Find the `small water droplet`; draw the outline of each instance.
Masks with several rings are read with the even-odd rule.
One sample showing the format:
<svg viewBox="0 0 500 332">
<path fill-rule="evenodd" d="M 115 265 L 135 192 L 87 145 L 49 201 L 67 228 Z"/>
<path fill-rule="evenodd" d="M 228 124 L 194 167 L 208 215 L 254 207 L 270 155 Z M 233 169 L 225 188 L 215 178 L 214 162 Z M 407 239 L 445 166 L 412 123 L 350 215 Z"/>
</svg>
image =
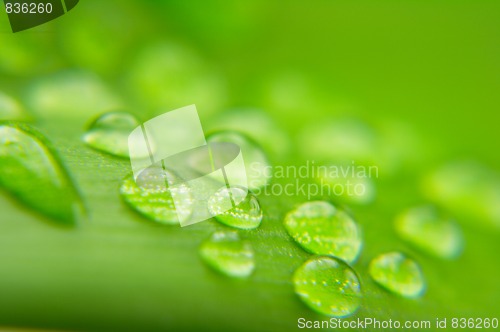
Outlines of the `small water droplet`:
<svg viewBox="0 0 500 332">
<path fill-rule="evenodd" d="M 192 212 L 193 202 L 189 188 L 184 185 L 177 186 L 171 189 L 168 188 L 168 180 L 177 177 L 172 172 L 163 168 L 162 166 L 156 164 L 141 172 L 136 181 L 132 174 L 126 176 L 122 183 L 120 190 L 121 195 L 124 200 L 131 208 L 153 221 L 163 224 L 176 225 L 188 219 Z M 176 206 L 172 197 L 172 190 L 175 190 L 182 205 Z"/>
<path fill-rule="evenodd" d="M 390 252 L 378 256 L 371 261 L 369 267 L 369 274 L 378 284 L 392 292 L 402 296 L 412 298 L 422 296 L 425 290 L 425 283 L 422 271 L 416 262 L 400 252 Z"/>
<path fill-rule="evenodd" d="M 216 232 L 207 240 L 200 246 L 200 254 L 204 262 L 217 271 L 225 275 L 233 277 L 248 277 L 253 271 L 255 267 L 254 254 L 251 244 L 249 242 L 241 240 L 236 232 Z"/>
<path fill-rule="evenodd" d="M 76 220 L 75 212 L 82 207 L 80 198 L 72 182 L 58 157 L 49 146 L 47 140 L 40 134 L 30 127 L 23 125 L 0 125 L 0 185 L 20 201 L 44 215 L 63 224 L 74 224 Z"/>
<path fill-rule="evenodd" d="M 358 257 L 362 247 L 362 240 L 360 227 L 350 215 L 344 211 L 335 207 L 331 203 L 324 201 L 315 201 L 302 204 L 290 212 L 285 216 L 284 223 L 286 229 L 290 236 L 303 248 L 307 251 L 315 254 L 335 256 L 340 258 L 349 263 L 354 262 Z"/>
<path fill-rule="evenodd" d="M 29 120 L 30 117 L 22 106 L 17 100 L 6 94 L 0 91 L 0 120 L 9 120 L 16 121 Z"/>
<path fill-rule="evenodd" d="M 463 246 L 463 239 L 461 231 L 459 227 L 454 221 L 440 216 L 434 207 L 427 206 L 410 209 L 401 214 L 396 220 L 395 226 L 398 234 L 405 240 L 426 252 L 440 258 L 449 259 L 457 257 L 462 252 Z"/>
<path fill-rule="evenodd" d="M 469 222 L 474 226 L 483 226 L 492 229 L 500 229 L 500 191 L 500 177 L 498 173 L 481 164 L 473 162 L 455 162 L 441 167 L 427 175 L 423 182 L 423 188 L 424 192 L 429 199 L 443 207 L 453 212 L 456 217 L 460 215 L 465 222 Z"/>
<path fill-rule="evenodd" d="M 260 207 L 260 203 L 254 195 L 243 188 L 235 187 L 229 188 L 222 188 L 218 191 L 209 199 L 208 205 L 211 214 L 214 215 L 216 220 L 228 226 L 241 229 L 253 229 L 258 227 L 261 223 L 263 215 Z M 225 212 L 222 211 L 226 210 L 221 206 L 221 202 L 225 202 L 230 198 L 234 204 L 233 208 Z"/>
<path fill-rule="evenodd" d="M 214 142 L 227 142 L 237 144 L 241 149 L 246 170 L 246 175 L 249 189 L 257 189 L 266 185 L 269 181 L 272 175 L 271 172 L 271 166 L 266 155 L 260 146 L 250 138 L 240 133 L 232 131 L 218 131 L 207 136 L 207 141 L 211 143 Z M 243 173 L 241 177 L 245 177 Z"/>
<path fill-rule="evenodd" d="M 354 270 L 342 260 L 332 257 L 317 256 L 310 259 L 295 271 L 293 278 L 294 287 L 296 293 L 305 304 L 315 311 L 325 315 L 337 317 L 345 317 L 353 314 L 359 308 L 362 294 L 359 280 Z"/>
<path fill-rule="evenodd" d="M 98 150 L 122 157 L 129 157 L 128 138 L 129 134 L 137 127 L 140 125 L 139 121 L 131 114 L 124 112 L 110 112 L 102 115 L 92 123 L 83 137 L 83 140 L 90 146 Z"/>
</svg>

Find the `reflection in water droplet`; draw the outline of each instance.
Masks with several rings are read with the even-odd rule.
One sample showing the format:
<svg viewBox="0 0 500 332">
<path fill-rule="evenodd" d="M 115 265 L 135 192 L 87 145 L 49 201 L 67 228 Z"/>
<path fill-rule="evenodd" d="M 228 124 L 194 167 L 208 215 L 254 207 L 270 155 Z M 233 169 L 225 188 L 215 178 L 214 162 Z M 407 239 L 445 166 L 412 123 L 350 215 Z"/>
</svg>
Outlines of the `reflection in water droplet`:
<svg viewBox="0 0 500 332">
<path fill-rule="evenodd" d="M 246 136 L 240 133 L 231 131 L 218 131 L 207 136 L 207 140 L 209 143 L 222 142 L 229 142 L 238 145 L 241 149 L 246 170 L 246 175 L 249 189 L 257 189 L 266 185 L 271 180 L 271 166 L 266 155 L 260 146 L 255 142 Z M 244 173 L 239 177 L 244 178 L 245 174 Z M 241 170 L 241 172 L 245 172 L 245 170 Z M 242 181 L 237 182 L 242 184 Z"/>
<path fill-rule="evenodd" d="M 129 153 L 128 142 L 128 136 L 134 129 L 140 125 L 139 121 L 131 114 L 123 112 L 110 112 L 100 116 L 98 119 L 93 122 L 82 139 L 90 146 L 98 150 L 122 157 L 128 157 Z"/>
<path fill-rule="evenodd" d="M 154 165 L 141 172 L 135 182 L 132 174 L 128 175 L 123 181 L 120 190 L 121 195 L 125 202 L 133 209 L 153 221 L 163 224 L 178 224 L 188 219 L 192 211 L 193 203 L 189 188 L 184 185 L 179 185 L 174 188 L 168 189 L 168 180 L 176 177 L 173 173 L 168 170 L 164 170 L 161 166 Z M 172 191 L 174 191 L 182 205 L 176 206 L 172 198 Z"/>
<path fill-rule="evenodd" d="M 22 106 L 18 101 L 6 94 L 0 91 L 0 121 L 5 120 L 14 120 L 16 121 L 29 120 L 30 116 L 26 112 Z"/>
<path fill-rule="evenodd" d="M 9 192 L 20 201 L 44 215 L 64 224 L 74 224 L 76 220 L 75 210 L 82 207 L 80 198 L 74 186 L 62 164 L 51 148 L 47 147 L 48 142 L 40 134 L 29 127 L 22 125 L 11 126 L 7 125 L 0 125 L 0 186 Z"/>
<path fill-rule="evenodd" d="M 397 219 L 395 225 L 397 233 L 405 240 L 426 252 L 440 258 L 449 259 L 457 257 L 462 252 L 463 246 L 463 239 L 461 231 L 458 225 L 451 220 L 441 217 L 434 208 L 428 206 L 426 207 L 414 208 L 404 212 Z"/>
<path fill-rule="evenodd" d="M 398 252 L 391 252 L 377 256 L 371 261 L 369 267 L 369 274 L 378 284 L 392 292 L 405 297 L 412 298 L 421 296 L 425 290 L 425 283 L 422 271 L 417 263 L 403 254 Z"/>
<path fill-rule="evenodd" d="M 248 277 L 253 271 L 255 267 L 254 254 L 252 247 L 249 242 L 241 240 L 236 232 L 216 232 L 207 240 L 200 246 L 200 255 L 205 263 L 217 271 L 225 275 L 233 277 Z"/>
<path fill-rule="evenodd" d="M 284 220 L 285 227 L 290 236 L 303 248 L 307 251 L 315 254 L 336 256 L 350 263 L 354 262 L 357 258 L 362 248 L 362 240 L 360 227 L 351 216 L 344 211 L 334 207 L 331 203 L 323 201 L 315 201 L 302 204 L 287 214 Z"/>
<path fill-rule="evenodd" d="M 295 271 L 293 278 L 294 287 L 296 293 L 305 304 L 315 311 L 325 315 L 337 317 L 345 317 L 353 314 L 359 307 L 362 295 L 359 280 L 353 269 L 343 261 L 332 257 L 319 257 L 318 256 L 310 259 Z"/>
<path fill-rule="evenodd" d="M 230 189 L 223 187 L 210 198 L 208 205 L 210 211 L 218 221 L 228 226 L 241 229 L 253 229 L 259 226 L 263 217 L 259 202 L 253 194 L 242 188 L 236 187 L 231 187 Z M 221 207 L 221 202 L 225 202 L 230 198 L 234 204 L 233 208 L 224 212 L 225 209 Z"/>
<path fill-rule="evenodd" d="M 500 203 L 500 176 L 495 172 L 480 164 L 469 162 L 458 162 L 449 164 L 439 168 L 427 176 L 424 180 L 423 185 L 423 189 L 428 198 L 440 205 L 453 212 L 454 215 L 461 216 L 461 220 L 470 221 L 474 226 L 481 225 L 498 230 L 500 227 Z"/>
</svg>

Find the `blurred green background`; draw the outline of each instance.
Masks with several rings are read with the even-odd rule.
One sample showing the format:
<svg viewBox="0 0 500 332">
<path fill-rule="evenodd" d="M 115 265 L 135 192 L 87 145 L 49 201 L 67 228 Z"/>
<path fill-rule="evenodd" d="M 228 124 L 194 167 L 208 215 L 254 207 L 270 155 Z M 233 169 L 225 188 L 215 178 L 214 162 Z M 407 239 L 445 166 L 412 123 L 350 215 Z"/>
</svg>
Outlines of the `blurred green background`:
<svg viewBox="0 0 500 332">
<path fill-rule="evenodd" d="M 83 197 L 90 216 L 73 229 L 61 229 L 3 194 L 0 198 L 0 326 L 73 330 L 289 330 L 297 328 L 297 318 L 325 319 L 302 304 L 295 295 L 290 280 L 292 272 L 309 256 L 293 243 L 281 225 L 284 214 L 304 197 L 259 197 L 266 217 L 259 229 L 242 233 L 255 246 L 257 270 L 249 280 L 233 280 L 217 275 L 203 265 L 197 255 L 197 247 L 213 230 L 224 228 L 213 220 L 185 228 L 158 226 L 131 212 L 120 200 L 118 189 L 122 179 L 129 171 L 129 162 L 91 150 L 82 143 L 81 135 L 96 116 L 119 106 L 145 121 L 165 111 L 196 103 L 204 128 L 224 127 L 223 117 L 243 109 L 260 109 L 274 126 L 270 135 L 257 120 L 247 130 L 255 132 L 275 165 L 301 165 L 306 159 L 302 142 L 323 123 L 355 121 L 374 134 L 375 148 L 366 159 L 380 167 L 376 199 L 372 204 L 349 206 L 364 230 L 365 244 L 360 260 L 353 266 L 360 275 L 365 294 L 361 309 L 349 319 L 360 317 L 433 320 L 437 317 L 499 317 L 500 293 L 497 253 L 500 249 L 498 231 L 499 217 L 498 208 L 500 157 L 498 150 L 500 92 L 500 2 L 483 0 L 439 1 L 285 1 L 170 1 L 82 0 L 75 9 L 55 21 L 21 33 L 12 34 L 5 13 L 0 14 L 0 91 L 17 99 L 29 115 L 31 124 L 45 134 L 57 149 Z M 440 261 L 416 251 L 396 237 L 391 223 L 402 209 L 425 203 L 436 203 L 461 224 L 465 237 L 465 253 L 455 261 Z M 392 250 L 410 251 L 421 265 L 428 284 L 427 293 L 419 300 L 400 299 L 376 286 L 367 274 L 367 264 L 375 255 Z M 462 175 L 474 179 L 476 174 L 487 174 L 472 196 L 473 204 L 465 208 L 435 197 L 421 184 L 430 171 L 458 162 L 471 162 L 472 173 Z M 353 151 L 351 157 L 363 159 L 367 155 Z M 379 157 L 383 150 L 391 157 Z"/>
</svg>

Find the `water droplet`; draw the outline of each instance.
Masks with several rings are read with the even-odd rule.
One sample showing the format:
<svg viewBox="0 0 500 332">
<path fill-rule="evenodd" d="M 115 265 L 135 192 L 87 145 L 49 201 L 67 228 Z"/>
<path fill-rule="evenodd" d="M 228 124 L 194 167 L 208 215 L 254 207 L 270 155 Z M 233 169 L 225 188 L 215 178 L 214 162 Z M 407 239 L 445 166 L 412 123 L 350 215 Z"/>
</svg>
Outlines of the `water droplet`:
<svg viewBox="0 0 500 332">
<path fill-rule="evenodd" d="M 28 98 L 29 107 L 40 114 L 49 115 L 54 115 L 58 117 L 77 118 L 86 118 L 98 115 L 104 111 L 111 109 L 115 109 L 120 106 L 117 98 L 112 94 L 104 83 L 96 76 L 88 72 L 76 71 L 67 71 L 50 76 L 36 82 L 30 88 Z"/>
<path fill-rule="evenodd" d="M 398 294 L 402 296 L 412 298 L 421 296 L 425 289 L 425 281 L 421 269 L 417 263 L 403 254 L 398 252 L 390 252 L 378 256 L 371 261 L 369 267 L 369 273 L 374 280 L 383 287 L 394 293 Z"/>
<path fill-rule="evenodd" d="M 249 242 L 241 240 L 236 232 L 216 232 L 211 237 L 211 238 L 205 241 L 200 248 L 200 254 L 204 262 L 217 271 L 225 275 L 233 277 L 248 277 L 253 271 L 255 267 L 254 254 L 251 244 Z"/>
<path fill-rule="evenodd" d="M 246 175 L 249 189 L 257 189 L 266 185 L 269 181 L 271 177 L 271 166 L 266 155 L 260 146 L 254 141 L 243 134 L 231 131 L 218 131 L 207 136 L 207 141 L 211 143 L 214 142 L 227 142 L 237 144 L 241 149 L 246 170 Z M 240 176 L 243 178 L 245 176 L 244 173 Z M 241 172 L 245 172 L 245 170 L 241 170 Z"/>
<path fill-rule="evenodd" d="M 216 220 L 228 226 L 241 229 L 252 229 L 256 228 L 260 225 L 263 216 L 259 201 L 257 199 L 252 193 L 248 192 L 242 188 L 236 187 L 229 188 L 222 188 L 218 191 L 209 199 L 208 205 L 211 214 L 214 215 Z M 221 212 L 226 209 L 221 208 L 221 202 L 226 202 L 228 198 L 231 199 L 235 206 L 231 209 L 225 212 Z"/>
<path fill-rule="evenodd" d="M 88 145 L 98 150 L 122 157 L 128 157 L 128 136 L 134 129 L 140 125 L 139 121 L 131 114 L 124 112 L 110 112 L 100 116 L 100 117 L 91 124 L 83 139 Z"/>
<path fill-rule="evenodd" d="M 458 225 L 451 220 L 440 216 L 434 208 L 428 206 L 411 209 L 401 214 L 396 220 L 395 226 L 398 234 L 405 240 L 426 252 L 440 258 L 449 259 L 457 257 L 462 252 L 463 246 L 463 240 L 461 231 Z"/>
<path fill-rule="evenodd" d="M 17 121 L 28 120 L 31 119 L 22 106 L 18 101 L 6 94 L 0 91 L 0 120 L 13 120 Z"/>
<path fill-rule="evenodd" d="M 77 192 L 65 169 L 57 156 L 49 146 L 45 138 L 30 127 L 22 125 L 0 125 L 0 185 L 20 201 L 44 215 L 63 224 L 74 224 L 76 220 L 75 212 L 77 208 L 81 206 L 81 201 Z"/>
<path fill-rule="evenodd" d="M 189 188 L 184 185 L 177 186 L 171 189 L 168 188 L 168 180 L 177 177 L 172 172 L 163 168 L 162 166 L 156 164 L 141 172 L 136 181 L 131 173 L 123 181 L 120 190 L 121 195 L 125 202 L 133 209 L 151 220 L 162 224 L 175 225 L 187 220 L 192 213 L 193 203 Z M 172 197 L 172 190 L 175 190 L 182 205 L 176 206 Z"/>
<path fill-rule="evenodd" d="M 327 255 L 339 257 L 349 263 L 354 262 L 358 257 L 362 247 L 361 231 L 359 226 L 349 214 L 342 210 L 337 208 L 328 202 L 322 201 L 315 201 L 305 203 L 288 213 L 285 217 L 284 224 L 287 231 L 292 238 L 303 248 L 309 252 L 320 255 Z"/>
<path fill-rule="evenodd" d="M 468 222 L 475 226 L 480 225 L 498 230 L 500 227 L 500 195 L 500 177 L 498 173 L 480 164 L 472 162 L 456 162 L 441 167 L 430 173 L 423 181 L 423 188 L 424 192 L 429 199 L 443 207 L 453 212 L 454 215 L 461 216 L 461 220 Z"/>
<path fill-rule="evenodd" d="M 322 314 L 337 317 L 345 317 L 353 314 L 359 307 L 361 300 L 361 292 L 359 279 L 353 269 L 343 261 L 332 257 L 326 257 L 322 256 L 311 258 L 295 271 L 293 278 L 294 287 L 296 293 L 304 303 L 312 309 Z"/>
</svg>

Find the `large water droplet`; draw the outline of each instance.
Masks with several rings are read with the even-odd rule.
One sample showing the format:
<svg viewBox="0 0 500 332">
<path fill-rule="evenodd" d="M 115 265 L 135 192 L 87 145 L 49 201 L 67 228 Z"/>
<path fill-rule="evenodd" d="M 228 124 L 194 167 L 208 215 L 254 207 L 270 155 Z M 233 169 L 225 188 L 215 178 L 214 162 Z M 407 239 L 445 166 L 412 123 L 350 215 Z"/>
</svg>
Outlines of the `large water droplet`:
<svg viewBox="0 0 500 332">
<path fill-rule="evenodd" d="M 18 101 L 6 94 L 0 91 L 0 120 L 14 120 L 18 121 L 23 120 L 29 120 L 30 118 L 22 106 Z"/>
<path fill-rule="evenodd" d="M 390 291 L 399 295 L 412 298 L 421 296 L 425 290 L 425 283 L 422 271 L 417 263 L 403 254 L 398 252 L 390 252 L 378 256 L 371 261 L 369 267 L 369 273 L 374 280 L 376 282 Z"/>
<path fill-rule="evenodd" d="M 241 133 L 230 131 L 218 131 L 207 136 L 207 141 L 211 143 L 214 142 L 226 142 L 233 143 L 239 146 L 242 152 L 244 162 L 246 170 L 246 174 L 249 189 L 257 189 L 266 185 L 269 181 L 271 177 L 271 166 L 266 155 L 260 146 L 251 139 Z M 242 173 L 241 178 L 244 178 L 245 173 Z M 245 172 L 243 168 L 240 172 Z M 241 180 L 239 183 L 243 183 Z"/>
<path fill-rule="evenodd" d="M 293 280 L 295 291 L 304 303 L 312 309 L 322 314 L 337 317 L 345 317 L 354 313 L 359 307 L 362 295 L 361 292 L 359 279 L 353 269 L 343 261 L 332 257 L 326 257 L 313 257 L 296 270 L 293 276 Z"/>
<path fill-rule="evenodd" d="M 438 257 L 448 259 L 457 257 L 462 252 L 463 246 L 463 239 L 461 231 L 458 225 L 451 220 L 440 216 L 434 208 L 428 206 L 424 207 L 414 208 L 404 212 L 396 220 L 395 226 L 398 234 L 405 240 L 417 247 L 428 253 Z"/>
<path fill-rule="evenodd" d="M 76 221 L 75 211 L 82 205 L 78 194 L 64 167 L 43 136 L 29 127 L 22 125 L 0 125 L 0 185 L 20 201 L 44 215 L 56 221 L 66 224 L 72 224 Z"/>
<path fill-rule="evenodd" d="M 307 251 L 315 254 L 335 256 L 340 258 L 350 263 L 354 262 L 357 258 L 362 248 L 362 240 L 360 227 L 349 214 L 342 210 L 337 208 L 328 202 L 322 201 L 314 201 L 302 204 L 287 214 L 284 221 L 285 228 L 291 237 L 303 248 Z"/>
<path fill-rule="evenodd" d="M 184 185 L 177 186 L 171 189 L 168 188 L 168 180 L 177 177 L 171 172 L 158 165 L 154 165 L 141 172 L 136 181 L 131 173 L 123 181 L 120 190 L 121 195 L 125 202 L 133 209 L 153 221 L 163 224 L 167 224 L 171 225 L 178 224 L 188 219 L 192 212 L 192 205 L 193 203 L 189 188 Z M 175 205 L 172 196 L 172 190 L 175 190 L 175 195 L 180 198 L 181 205 Z"/>
<path fill-rule="evenodd" d="M 211 214 L 214 215 L 216 220 L 228 226 L 241 229 L 252 229 L 256 228 L 260 225 L 263 216 L 259 201 L 257 199 L 252 193 L 238 187 L 233 187 L 229 188 L 222 188 L 218 191 L 209 199 L 208 206 Z M 233 202 L 234 206 L 232 209 L 224 212 L 224 203 L 229 199 Z"/>
<path fill-rule="evenodd" d="M 91 124 L 88 130 L 83 137 L 83 140 L 90 146 L 98 150 L 122 157 L 129 157 L 128 138 L 129 134 L 137 127 L 140 125 L 139 121 L 131 114 L 124 112 L 110 112 L 100 116 L 100 117 Z"/>
<path fill-rule="evenodd" d="M 200 246 L 200 254 L 204 262 L 217 271 L 225 275 L 233 277 L 248 277 L 253 271 L 255 267 L 254 254 L 252 247 L 249 242 L 241 240 L 236 232 L 216 232 L 207 240 Z"/>
<path fill-rule="evenodd" d="M 500 227 L 500 203 L 500 177 L 498 173 L 480 164 L 472 162 L 459 162 L 446 165 L 437 169 L 428 175 L 424 180 L 423 185 L 423 189 L 428 198 L 447 209 L 453 212 L 454 215 L 461 216 L 461 220 L 472 223 L 475 226 L 481 225 L 498 230 Z"/>
</svg>

